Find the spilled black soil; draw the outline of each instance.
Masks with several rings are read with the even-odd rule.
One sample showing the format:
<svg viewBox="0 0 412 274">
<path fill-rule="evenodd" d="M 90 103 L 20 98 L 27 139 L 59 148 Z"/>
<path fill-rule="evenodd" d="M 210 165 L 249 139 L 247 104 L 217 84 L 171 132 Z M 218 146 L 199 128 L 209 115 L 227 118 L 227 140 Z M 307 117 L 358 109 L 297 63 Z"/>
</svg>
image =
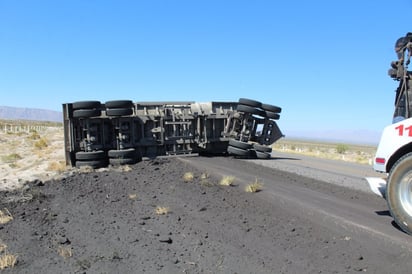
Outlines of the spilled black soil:
<svg viewBox="0 0 412 274">
<path fill-rule="evenodd" d="M 368 264 L 363 249 L 343 234 L 325 229 L 300 216 L 292 216 L 279 207 L 260 198 L 263 192 L 248 193 L 240 186 L 220 186 L 218 178 L 204 170 L 197 170 L 176 158 L 142 161 L 126 170 L 114 169 L 75 173 L 61 180 L 31 183 L 20 191 L 0 193 L 0 209 L 7 209 L 13 217 L 12 221 L 0 225 L 0 242 L 7 246 L 7 253 L 17 255 L 17 264 L 12 268 L 4 268 L 3 273 L 334 273 L 368 271 Z M 188 171 L 194 174 L 193 181 L 185 181 L 183 177 Z"/>
</svg>

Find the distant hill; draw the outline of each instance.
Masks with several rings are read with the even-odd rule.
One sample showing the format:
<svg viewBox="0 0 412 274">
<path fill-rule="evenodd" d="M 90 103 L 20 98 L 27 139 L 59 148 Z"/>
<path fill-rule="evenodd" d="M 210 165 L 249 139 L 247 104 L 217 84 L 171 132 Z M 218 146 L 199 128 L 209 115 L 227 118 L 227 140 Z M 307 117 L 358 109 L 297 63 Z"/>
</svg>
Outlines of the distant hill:
<svg viewBox="0 0 412 274">
<path fill-rule="evenodd" d="M 6 119 L 27 120 L 42 121 L 59 122 L 63 122 L 62 112 L 50 110 L 42 109 L 28 108 L 24 108 L 4 106 L 0 106 L 0 119 Z"/>
</svg>

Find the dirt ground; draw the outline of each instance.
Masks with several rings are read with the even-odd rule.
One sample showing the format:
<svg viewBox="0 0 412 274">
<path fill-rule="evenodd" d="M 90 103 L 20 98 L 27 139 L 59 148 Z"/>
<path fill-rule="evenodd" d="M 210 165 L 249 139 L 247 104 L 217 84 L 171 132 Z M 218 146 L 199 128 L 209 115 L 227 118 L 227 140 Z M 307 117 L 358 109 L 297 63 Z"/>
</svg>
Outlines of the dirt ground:
<svg viewBox="0 0 412 274">
<path fill-rule="evenodd" d="M 0 208 L 14 219 L 0 226 L 0 245 L 4 247 L 2 253 L 16 255 L 17 261 L 14 267 L 4 269 L 4 273 L 335 273 L 365 271 L 365 262 L 361 250 L 352 244 L 346 237 L 318 227 L 304 218 L 289 215 L 281 208 L 277 208 L 259 197 L 263 192 L 249 193 L 239 186 L 223 186 L 219 184 L 220 179 L 209 175 L 204 171 L 194 169 L 177 158 L 171 158 L 139 162 L 135 166 L 74 173 L 66 178 L 44 182 L 36 181 L 27 185 L 22 189 L 10 192 L 0 192 Z M 194 176 L 193 181 L 186 181 L 182 178 L 190 171 Z"/>
</svg>

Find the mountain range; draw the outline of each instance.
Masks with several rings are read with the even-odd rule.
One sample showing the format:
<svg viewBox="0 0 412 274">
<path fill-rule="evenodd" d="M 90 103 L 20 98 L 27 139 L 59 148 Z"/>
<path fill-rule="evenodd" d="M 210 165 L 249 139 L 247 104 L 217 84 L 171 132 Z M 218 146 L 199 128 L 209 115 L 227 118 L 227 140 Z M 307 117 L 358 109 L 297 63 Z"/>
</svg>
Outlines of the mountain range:
<svg viewBox="0 0 412 274">
<path fill-rule="evenodd" d="M 28 108 L 24 108 L 4 106 L 0 106 L 0 119 L 26 120 L 43 121 L 58 122 L 62 122 L 63 120 L 62 112 L 50 110 L 42 109 Z"/>
</svg>

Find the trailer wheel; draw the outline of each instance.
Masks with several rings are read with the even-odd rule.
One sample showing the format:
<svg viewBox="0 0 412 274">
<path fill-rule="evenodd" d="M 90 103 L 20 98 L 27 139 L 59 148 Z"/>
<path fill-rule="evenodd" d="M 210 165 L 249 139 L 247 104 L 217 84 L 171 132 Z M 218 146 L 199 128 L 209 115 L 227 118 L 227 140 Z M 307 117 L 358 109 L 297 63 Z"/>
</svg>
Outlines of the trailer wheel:
<svg viewBox="0 0 412 274">
<path fill-rule="evenodd" d="M 81 167 L 88 166 L 95 169 L 107 166 L 107 163 L 105 159 L 101 159 L 97 160 L 93 160 L 81 161 L 76 161 L 75 165 L 79 168 Z"/>
<path fill-rule="evenodd" d="M 227 152 L 232 155 L 236 156 L 245 157 L 249 157 L 250 155 L 250 151 L 248 150 L 243 149 L 231 146 L 228 146 L 227 148 Z"/>
<path fill-rule="evenodd" d="M 277 113 L 281 113 L 281 108 L 277 106 L 267 104 L 263 104 L 262 102 L 261 107 L 263 110 Z"/>
<path fill-rule="evenodd" d="M 255 150 L 254 153 L 255 151 L 256 158 L 261 159 L 269 159 L 271 158 L 271 154 L 268 152 L 264 152 Z"/>
<path fill-rule="evenodd" d="M 80 102 L 75 102 L 72 104 L 73 110 L 80 109 L 91 109 L 100 108 L 101 104 L 99 101 L 78 101 Z"/>
<path fill-rule="evenodd" d="M 279 120 L 280 116 L 279 114 L 273 112 L 267 111 L 265 111 L 265 117 L 269 118 L 270 119 Z"/>
<path fill-rule="evenodd" d="M 113 165 L 118 165 L 135 164 L 137 162 L 135 158 L 110 158 L 109 161 L 110 164 Z"/>
<path fill-rule="evenodd" d="M 239 141 L 234 139 L 230 139 L 228 145 L 234 147 L 239 148 L 245 150 L 252 148 L 252 144 L 250 144 L 246 142 Z"/>
<path fill-rule="evenodd" d="M 386 196 L 388 206 L 392 216 L 397 224 L 408 234 L 412 235 L 412 153 L 408 153 L 399 159 L 392 168 L 389 174 L 388 181 Z"/>
<path fill-rule="evenodd" d="M 106 157 L 106 155 L 104 151 L 100 150 L 99 151 L 85 152 L 84 151 L 76 152 L 75 156 L 76 158 L 76 160 L 81 160 L 79 161 L 86 160 L 96 160 L 105 159 Z"/>
<path fill-rule="evenodd" d="M 136 155 L 136 150 L 133 148 L 128 148 L 130 149 L 116 150 L 109 150 L 108 153 L 109 158 L 134 158 Z"/>
<path fill-rule="evenodd" d="M 78 109 L 73 111 L 73 118 L 84 118 L 95 117 L 100 116 L 101 112 L 99 109 Z"/>
<path fill-rule="evenodd" d="M 132 108 L 133 106 L 133 102 L 130 100 L 115 100 L 113 101 L 109 101 L 105 102 L 106 109 L 107 108 Z"/>
<path fill-rule="evenodd" d="M 261 116 L 264 115 L 262 111 L 250 106 L 239 104 L 237 106 L 237 111 L 242 112 L 253 114 Z"/>
<path fill-rule="evenodd" d="M 253 149 L 260 152 L 266 152 L 271 153 L 272 151 L 272 147 L 267 146 L 258 144 L 253 144 Z"/>
<path fill-rule="evenodd" d="M 238 102 L 240 103 L 238 104 L 241 104 L 257 108 L 260 108 L 261 106 L 261 102 L 249 99 L 244 98 L 240 98 Z"/>
<path fill-rule="evenodd" d="M 112 109 L 107 109 L 106 111 L 106 115 L 109 116 L 125 116 L 133 114 L 133 109 L 129 108 L 114 108 Z"/>
</svg>

